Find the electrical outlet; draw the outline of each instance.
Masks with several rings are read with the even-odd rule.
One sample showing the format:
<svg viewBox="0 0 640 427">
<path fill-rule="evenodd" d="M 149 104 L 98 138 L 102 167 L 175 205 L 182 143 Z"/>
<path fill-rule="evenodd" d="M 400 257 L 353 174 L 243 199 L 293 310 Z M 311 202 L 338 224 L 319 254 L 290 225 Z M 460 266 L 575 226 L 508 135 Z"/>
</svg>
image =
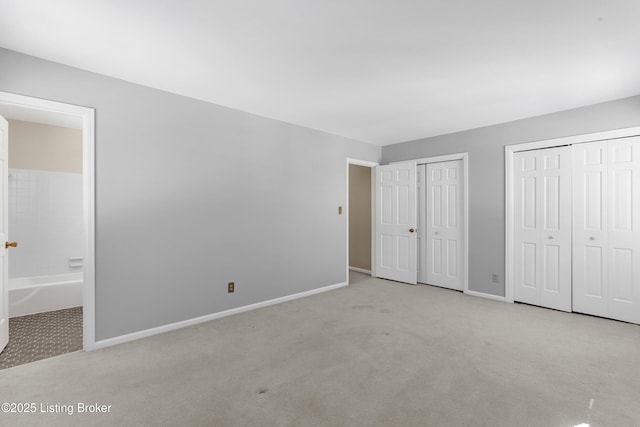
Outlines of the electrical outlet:
<svg viewBox="0 0 640 427">
<path fill-rule="evenodd" d="M 499 278 L 498 274 L 492 274 L 491 277 L 492 283 L 499 283 Z"/>
<path fill-rule="evenodd" d="M 233 293 L 235 289 L 235 283 L 233 282 L 229 282 L 228 285 L 228 293 Z"/>
</svg>

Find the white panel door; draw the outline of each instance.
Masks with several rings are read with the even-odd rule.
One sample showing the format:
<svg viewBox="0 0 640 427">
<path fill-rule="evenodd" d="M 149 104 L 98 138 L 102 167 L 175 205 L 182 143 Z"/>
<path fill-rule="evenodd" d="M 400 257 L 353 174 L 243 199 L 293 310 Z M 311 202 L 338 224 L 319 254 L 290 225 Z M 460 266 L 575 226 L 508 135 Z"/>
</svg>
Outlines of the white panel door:
<svg viewBox="0 0 640 427">
<path fill-rule="evenodd" d="M 8 324 L 8 262 L 6 254 L 7 252 L 4 242 L 7 242 L 8 208 L 8 163 L 8 122 L 0 115 L 0 271 L 0 352 L 5 348 L 8 342 L 9 335 Z"/>
<path fill-rule="evenodd" d="M 404 162 L 395 164 L 376 167 L 376 276 L 389 279 L 413 284 L 417 283 L 417 233 L 415 233 L 417 212 L 416 195 L 416 162 Z"/>
<path fill-rule="evenodd" d="M 571 246 L 571 152 L 568 146 L 548 149 L 519 152 L 514 155 L 515 224 L 514 245 L 514 300 L 564 311 L 572 311 Z"/>
<path fill-rule="evenodd" d="M 606 204 L 608 197 L 608 176 L 607 172 L 608 144 L 606 141 L 573 145 L 573 172 L 574 176 L 573 203 L 573 311 L 587 313 L 606 317 L 608 313 L 606 293 L 606 285 L 609 266 L 607 254 L 609 250 L 608 239 L 608 212 Z"/>
<path fill-rule="evenodd" d="M 426 165 L 426 272 L 426 283 L 458 290 L 463 290 L 464 283 L 463 278 L 464 235 L 463 230 L 464 219 L 462 182 L 463 160 L 455 160 L 446 162 L 430 163 Z"/>
<path fill-rule="evenodd" d="M 608 208 L 609 230 L 609 273 L 607 291 L 609 306 L 609 317 L 629 322 L 640 323 L 640 136 L 609 141 L 608 154 L 608 173 L 609 189 Z"/>
<path fill-rule="evenodd" d="M 573 266 L 574 286 L 573 303 L 574 311 L 637 323 L 640 322 L 640 138 L 635 137 L 608 141 L 574 145 L 574 254 Z"/>
</svg>

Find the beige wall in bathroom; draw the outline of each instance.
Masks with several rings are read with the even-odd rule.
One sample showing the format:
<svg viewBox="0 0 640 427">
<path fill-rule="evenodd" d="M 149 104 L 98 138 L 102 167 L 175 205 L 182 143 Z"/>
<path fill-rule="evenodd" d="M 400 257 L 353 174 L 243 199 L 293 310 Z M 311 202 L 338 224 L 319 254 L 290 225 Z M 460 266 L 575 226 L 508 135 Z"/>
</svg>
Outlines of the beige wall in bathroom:
<svg viewBox="0 0 640 427">
<path fill-rule="evenodd" d="M 367 270 L 371 270 L 371 168 L 352 164 L 349 167 L 349 266 Z"/>
<path fill-rule="evenodd" d="M 44 170 L 48 171 L 82 173 L 82 130 L 9 119 L 9 168 Z"/>
</svg>

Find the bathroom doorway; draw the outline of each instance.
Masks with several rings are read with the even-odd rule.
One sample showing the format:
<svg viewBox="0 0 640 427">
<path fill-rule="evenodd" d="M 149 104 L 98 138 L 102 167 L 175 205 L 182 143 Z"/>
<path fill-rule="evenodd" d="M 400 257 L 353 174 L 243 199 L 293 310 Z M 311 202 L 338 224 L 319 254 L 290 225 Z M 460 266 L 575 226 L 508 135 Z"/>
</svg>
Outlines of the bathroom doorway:
<svg viewBox="0 0 640 427">
<path fill-rule="evenodd" d="M 0 368 L 13 366 L 82 349 L 83 228 L 82 223 L 82 134 L 81 123 L 59 123 L 55 120 L 43 123 L 22 115 L 19 119 L 7 118 L 9 126 L 8 163 L 8 239 L 19 244 L 8 252 L 8 305 L 10 340 L 0 360 Z"/>
<path fill-rule="evenodd" d="M 95 344 L 94 317 L 94 210 L 93 109 L 80 107 L 0 92 L 0 113 L 9 123 L 7 194 L 8 240 L 17 242 L 18 246 L 9 250 L 5 285 L 8 289 L 3 291 L 9 319 L 9 344 L 0 356 L 0 368 L 16 365 L 72 351 L 91 349 Z M 20 361 L 22 356 L 10 353 L 13 348 L 32 346 L 28 351 L 33 359 Z M 42 345 L 40 350 L 32 345 L 38 342 Z M 34 331 L 43 335 L 33 335 Z"/>
</svg>

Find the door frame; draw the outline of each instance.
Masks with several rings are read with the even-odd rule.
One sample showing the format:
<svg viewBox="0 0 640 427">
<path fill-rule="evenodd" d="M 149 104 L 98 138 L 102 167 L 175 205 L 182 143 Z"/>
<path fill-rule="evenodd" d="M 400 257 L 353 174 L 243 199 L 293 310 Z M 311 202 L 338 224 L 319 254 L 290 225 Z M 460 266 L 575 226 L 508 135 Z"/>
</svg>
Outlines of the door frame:
<svg viewBox="0 0 640 427">
<path fill-rule="evenodd" d="M 345 203 L 346 221 L 346 278 L 345 282 L 349 284 L 349 273 L 350 269 L 349 262 L 349 218 L 350 214 L 349 203 L 349 165 L 356 165 L 369 167 L 373 178 L 375 171 L 375 167 L 379 165 L 379 163 L 365 160 L 350 158 L 346 158 L 346 198 Z M 375 272 L 375 234 L 374 236 L 375 226 L 374 222 L 375 216 L 375 185 L 371 185 L 371 214 L 372 218 L 371 227 L 371 277 L 376 277 Z"/>
<path fill-rule="evenodd" d="M 83 228 L 84 232 L 83 301 L 83 351 L 95 350 L 95 199 L 95 110 L 91 108 L 9 93 L 0 91 L 0 104 L 21 107 L 29 109 L 74 116 L 80 118 L 82 122 L 82 131 L 83 169 L 82 173 L 83 191 Z"/>
<path fill-rule="evenodd" d="M 463 171 L 463 178 L 462 182 L 463 186 L 463 208 L 464 220 L 462 221 L 463 231 L 463 242 L 464 246 L 462 267 L 463 283 L 463 293 L 476 296 L 486 296 L 484 294 L 469 290 L 469 261 L 469 243 L 468 226 L 469 219 L 468 198 L 468 152 L 455 153 L 444 155 L 416 159 L 416 165 L 461 160 Z"/>
<path fill-rule="evenodd" d="M 505 296 L 504 300 L 509 303 L 514 303 L 514 242 L 515 226 L 514 219 L 515 209 L 514 205 L 515 201 L 515 192 L 513 179 L 514 175 L 514 156 L 516 152 L 539 149 L 614 139 L 635 136 L 640 136 L 640 127 L 630 127 L 621 129 L 557 138 L 505 146 Z"/>
</svg>

